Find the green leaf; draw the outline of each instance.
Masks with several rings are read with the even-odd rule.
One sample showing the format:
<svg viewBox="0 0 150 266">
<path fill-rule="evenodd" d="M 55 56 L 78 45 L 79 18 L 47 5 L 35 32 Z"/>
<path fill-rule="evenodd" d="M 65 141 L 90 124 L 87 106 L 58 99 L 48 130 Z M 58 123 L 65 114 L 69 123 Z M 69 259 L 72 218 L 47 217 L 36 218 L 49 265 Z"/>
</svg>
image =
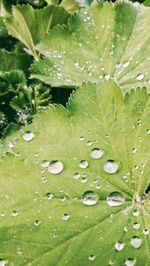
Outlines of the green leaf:
<svg viewBox="0 0 150 266">
<path fill-rule="evenodd" d="M 149 47 L 150 39 L 150 8 L 138 4 L 134 4 L 130 2 L 121 2 L 111 3 L 106 2 L 93 5 L 89 10 L 83 10 L 71 17 L 68 26 L 58 27 L 50 31 L 37 47 L 37 50 L 44 55 L 44 59 L 34 64 L 31 70 L 31 77 L 39 79 L 47 84 L 54 86 L 59 86 L 74 87 L 88 81 L 97 83 L 104 79 L 114 79 L 120 87 L 125 91 L 132 88 L 141 87 L 144 85 L 150 90 L 150 81 L 149 83 L 150 67 L 149 61 L 150 55 L 150 51 Z"/>
<path fill-rule="evenodd" d="M 26 74 L 28 71 L 28 69 L 31 63 L 31 57 L 22 51 L 18 51 L 17 49 L 11 52 L 6 51 L 8 50 L 2 49 L 0 51 L 0 63 L 1 61 L 0 67 L 0 71 L 7 72 L 13 70 L 21 70 L 25 72 Z"/>
<path fill-rule="evenodd" d="M 0 96 L 5 95 L 11 92 L 15 93 L 21 89 L 22 87 L 26 85 L 26 78 L 24 74 L 21 70 L 13 70 L 9 72 L 4 72 L 0 71 Z"/>
<path fill-rule="evenodd" d="M 34 85 L 28 87 L 22 88 L 22 90 L 11 100 L 10 104 L 12 108 L 16 111 L 19 116 L 19 122 L 30 121 L 33 117 L 34 113 L 35 114 L 42 109 L 46 109 L 50 102 L 50 92 L 49 87 L 45 86 L 42 84 L 37 84 L 39 85 L 34 84 Z"/>
<path fill-rule="evenodd" d="M 38 114 L 32 125 L 28 125 L 12 138 L 11 153 L 7 154 L 1 158 L 0 169 L 1 199 L 0 248 L 0 256 L 2 261 L 6 261 L 8 266 L 13 264 L 19 266 L 25 265 L 40 266 L 50 265 L 67 266 L 87 265 L 103 266 L 114 265 L 118 266 L 125 265 L 148 266 L 150 259 L 149 245 L 150 237 L 149 233 L 150 219 L 149 212 L 150 200 L 148 195 L 150 154 L 150 98 L 145 88 L 130 91 L 124 98 L 121 91 L 113 81 L 104 81 L 99 85 L 85 84 L 72 96 L 67 109 L 61 106 L 52 106 Z"/>
<path fill-rule="evenodd" d="M 49 6 L 42 9 L 37 9 L 39 10 L 34 9 L 32 6 L 28 5 L 18 5 L 12 9 L 13 16 L 7 18 L 6 21 L 6 26 L 8 30 L 11 35 L 19 40 L 27 47 L 29 54 L 33 55 L 37 61 L 39 56 L 35 49 L 35 45 L 41 41 L 49 30 L 52 27 L 58 24 L 62 24 L 66 22 L 68 17 L 68 14 L 61 7 Z"/>
</svg>

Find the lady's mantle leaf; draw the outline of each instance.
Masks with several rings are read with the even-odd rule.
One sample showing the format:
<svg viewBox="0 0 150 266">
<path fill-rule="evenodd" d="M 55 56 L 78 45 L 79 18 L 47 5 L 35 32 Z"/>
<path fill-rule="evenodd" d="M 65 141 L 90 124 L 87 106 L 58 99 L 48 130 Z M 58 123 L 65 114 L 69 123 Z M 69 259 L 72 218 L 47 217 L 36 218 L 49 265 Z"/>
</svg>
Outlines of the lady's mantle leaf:
<svg viewBox="0 0 150 266">
<path fill-rule="evenodd" d="M 150 98 L 147 93 L 146 89 L 133 90 L 123 98 L 121 91 L 112 81 L 106 81 L 96 86 L 89 84 L 83 85 L 72 98 L 67 109 L 60 106 L 53 106 L 39 114 L 32 125 L 27 125 L 9 145 L 12 152 L 1 159 L 0 168 L 1 199 L 0 236 L 0 256 L 3 261 L 7 261 L 6 265 L 59 266 L 86 266 L 90 265 L 103 266 L 114 265 L 118 266 L 125 265 L 140 265 L 148 266 L 150 261 L 149 244 L 149 227 L 150 223 L 148 189 L 149 182 L 150 148 Z"/>
<path fill-rule="evenodd" d="M 150 8 L 137 4 L 133 4 L 126 1 L 125 2 L 109 3 L 101 3 L 93 5 L 89 10 L 83 10 L 78 14 L 74 15 L 70 20 L 68 27 L 58 27 L 48 33 L 44 40 L 37 46 L 38 51 L 46 57 L 32 66 L 32 78 L 36 78 L 54 86 L 73 86 L 82 84 L 83 81 L 99 82 L 103 79 L 107 80 L 111 79 L 115 80 L 124 91 L 138 86 L 142 87 L 144 83 L 150 90 L 149 74 L 150 76 L 150 51 L 149 47 L 150 39 Z"/>
<path fill-rule="evenodd" d="M 32 6 L 28 5 L 19 5 L 12 9 L 13 16 L 6 19 L 6 26 L 10 34 L 14 37 L 21 41 L 27 48 L 30 54 L 31 54 L 36 58 L 34 59 L 38 59 L 38 55 L 35 49 L 35 45 L 41 41 L 50 28 L 51 27 L 55 25 L 64 23 L 67 21 L 68 15 L 61 7 L 50 6 L 42 9 L 35 10 Z"/>
</svg>

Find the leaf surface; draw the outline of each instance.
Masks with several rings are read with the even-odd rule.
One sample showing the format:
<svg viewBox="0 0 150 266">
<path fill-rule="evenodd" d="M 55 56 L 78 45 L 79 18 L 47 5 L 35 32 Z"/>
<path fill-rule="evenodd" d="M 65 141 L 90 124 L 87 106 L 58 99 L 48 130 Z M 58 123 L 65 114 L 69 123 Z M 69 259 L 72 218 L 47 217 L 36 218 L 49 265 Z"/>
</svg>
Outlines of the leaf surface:
<svg viewBox="0 0 150 266">
<path fill-rule="evenodd" d="M 1 198 L 0 249 L 0 256 L 3 261 L 7 261 L 8 266 L 13 264 L 18 266 L 27 265 L 76 266 L 101 265 L 105 266 L 112 265 L 140 265 L 148 266 L 150 258 L 149 247 L 149 227 L 150 223 L 148 187 L 149 183 L 150 137 L 149 131 L 150 117 L 150 99 L 146 89 L 131 90 L 124 98 L 121 91 L 113 81 L 104 81 L 100 85 L 84 84 L 71 98 L 67 109 L 61 106 L 52 106 L 37 115 L 32 125 L 27 125 L 11 140 L 13 144 L 10 148 L 10 152 L 1 158 L 0 169 Z"/>
<path fill-rule="evenodd" d="M 87 10 L 82 10 L 77 14 L 70 18 L 68 26 L 58 27 L 49 32 L 37 47 L 37 49 L 45 58 L 33 65 L 31 72 L 31 77 L 39 79 L 48 84 L 56 86 L 74 87 L 88 81 L 97 83 L 104 79 L 106 80 L 110 79 L 115 80 L 120 87 L 125 91 L 132 88 L 143 87 L 143 83 L 150 91 L 150 84 L 149 80 L 150 70 L 150 51 L 149 47 L 150 39 L 150 8 L 138 4 L 125 1 L 126 2 L 108 3 L 97 3 Z"/>
</svg>

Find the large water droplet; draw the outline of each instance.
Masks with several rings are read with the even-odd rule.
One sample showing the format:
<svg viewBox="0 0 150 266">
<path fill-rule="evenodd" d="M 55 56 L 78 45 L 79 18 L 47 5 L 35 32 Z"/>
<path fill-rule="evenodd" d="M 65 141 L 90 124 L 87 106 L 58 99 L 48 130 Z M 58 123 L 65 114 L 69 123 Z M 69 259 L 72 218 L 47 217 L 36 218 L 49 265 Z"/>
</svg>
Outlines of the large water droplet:
<svg viewBox="0 0 150 266">
<path fill-rule="evenodd" d="M 5 266 L 5 261 L 1 260 L 0 261 L 0 266 Z"/>
<path fill-rule="evenodd" d="M 117 241 L 115 244 L 115 249 L 118 251 L 122 251 L 124 248 L 125 244 L 123 242 Z"/>
<path fill-rule="evenodd" d="M 105 153 L 101 150 L 97 148 L 96 148 L 92 150 L 91 153 L 91 157 L 94 159 L 100 159 L 104 154 Z"/>
<path fill-rule="evenodd" d="M 53 174 L 58 174 L 62 172 L 64 167 L 61 161 L 53 161 L 49 164 L 48 169 L 48 171 Z"/>
<path fill-rule="evenodd" d="M 84 160 L 80 161 L 80 165 L 79 163 L 80 168 L 84 169 L 88 167 L 88 161 Z"/>
<path fill-rule="evenodd" d="M 134 266 L 136 262 L 137 261 L 131 258 L 129 258 L 125 261 L 125 265 L 128 266 Z"/>
<path fill-rule="evenodd" d="M 119 166 L 118 162 L 116 162 L 112 160 L 109 160 L 104 163 L 104 167 L 103 168 L 105 172 L 111 174 L 116 173 L 119 167 Z"/>
<path fill-rule="evenodd" d="M 107 198 L 107 201 L 108 205 L 112 207 L 119 206 L 125 203 L 125 199 L 121 193 L 117 191 L 115 191 L 111 193 L 110 194 Z"/>
<path fill-rule="evenodd" d="M 34 133 L 30 131 L 26 131 L 23 135 L 23 139 L 26 141 L 31 141 L 34 137 Z"/>
<path fill-rule="evenodd" d="M 83 195 L 82 200 L 83 204 L 87 205 L 88 206 L 92 206 L 96 204 L 98 200 L 98 195 L 96 194 L 92 191 L 86 191 Z"/>
<path fill-rule="evenodd" d="M 135 237 L 132 237 L 130 243 L 131 241 L 131 245 L 135 248 L 139 248 L 142 244 L 142 239 L 137 236 L 133 236 Z"/>
</svg>

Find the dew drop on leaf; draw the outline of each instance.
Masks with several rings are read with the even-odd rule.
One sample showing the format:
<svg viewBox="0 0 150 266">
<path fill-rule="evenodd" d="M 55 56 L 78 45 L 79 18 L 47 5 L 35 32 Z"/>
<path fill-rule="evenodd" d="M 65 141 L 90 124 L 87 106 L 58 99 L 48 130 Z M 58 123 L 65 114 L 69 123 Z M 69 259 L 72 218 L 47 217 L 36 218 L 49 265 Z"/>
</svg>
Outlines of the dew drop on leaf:
<svg viewBox="0 0 150 266">
<path fill-rule="evenodd" d="M 37 227 L 38 226 L 42 223 L 40 220 L 35 220 L 33 224 Z"/>
<path fill-rule="evenodd" d="M 145 235 L 149 235 L 149 229 L 145 228 L 143 230 L 143 234 Z"/>
<path fill-rule="evenodd" d="M 91 255 L 87 258 L 91 261 L 94 261 L 96 257 L 95 255 Z"/>
<path fill-rule="evenodd" d="M 71 218 L 70 217 L 68 214 L 63 214 L 62 216 L 62 220 L 67 221 Z"/>
<path fill-rule="evenodd" d="M 105 153 L 101 150 L 97 148 L 96 148 L 92 150 L 90 155 L 92 155 L 90 156 L 94 159 L 100 159 L 104 154 Z"/>
<path fill-rule="evenodd" d="M 49 162 L 47 160 L 43 160 L 41 164 L 41 166 L 45 168 L 49 166 Z"/>
<path fill-rule="evenodd" d="M 105 172 L 111 174 L 116 173 L 119 167 L 119 164 L 116 162 L 112 160 L 109 160 L 104 163 L 104 167 L 103 168 Z"/>
<path fill-rule="evenodd" d="M 144 76 L 142 73 L 138 73 L 140 74 L 137 74 L 136 79 L 137 77 L 138 82 L 139 81 L 143 80 Z"/>
<path fill-rule="evenodd" d="M 113 207 L 123 205 L 125 203 L 125 199 L 121 193 L 116 191 L 115 191 L 111 193 L 110 194 L 107 198 L 107 202 L 109 206 Z"/>
<path fill-rule="evenodd" d="M 4 263 L 6 262 L 0 259 L 0 266 L 5 266 L 6 264 Z"/>
<path fill-rule="evenodd" d="M 138 223 L 134 223 L 133 225 L 133 229 L 137 230 L 140 229 L 140 224 Z"/>
<path fill-rule="evenodd" d="M 53 174 L 58 174 L 62 172 L 64 167 L 61 161 L 53 161 L 49 164 L 48 169 L 48 171 Z"/>
<path fill-rule="evenodd" d="M 124 249 L 125 245 L 123 242 L 117 241 L 115 244 L 115 249 L 118 251 L 122 251 Z"/>
<path fill-rule="evenodd" d="M 98 200 L 98 195 L 96 194 L 92 191 L 87 191 L 83 194 L 82 199 L 83 204 L 84 204 L 88 206 L 92 206 L 96 204 Z"/>
<path fill-rule="evenodd" d="M 18 216 L 18 213 L 15 211 L 14 210 L 11 214 L 12 217 L 14 217 Z"/>
<path fill-rule="evenodd" d="M 138 210 L 134 210 L 133 212 L 133 216 L 138 217 L 139 215 L 139 211 Z"/>
<path fill-rule="evenodd" d="M 51 200 L 53 198 L 53 194 L 51 193 L 47 193 L 46 195 L 46 199 L 49 200 Z"/>
<path fill-rule="evenodd" d="M 150 129 L 146 129 L 148 130 L 146 131 L 149 136 L 150 134 Z"/>
<path fill-rule="evenodd" d="M 78 179 L 82 176 L 81 175 L 80 173 L 75 173 L 73 177 L 73 178 L 77 180 Z"/>
<path fill-rule="evenodd" d="M 133 236 L 135 237 L 132 237 L 130 242 L 133 247 L 135 248 L 139 248 L 142 244 L 142 239 L 137 236 Z"/>
<path fill-rule="evenodd" d="M 125 262 L 125 266 L 133 266 L 137 263 L 136 262 L 134 259 L 130 258 L 128 258 Z"/>
<path fill-rule="evenodd" d="M 23 135 L 23 139 L 26 141 L 31 141 L 34 137 L 34 133 L 31 131 L 26 131 Z"/>
<path fill-rule="evenodd" d="M 84 169 L 88 167 L 89 164 L 88 161 L 84 160 L 81 160 L 79 165 L 80 167 L 80 168 Z"/>
<path fill-rule="evenodd" d="M 129 66 L 129 61 L 127 61 L 123 63 L 123 67 L 126 68 Z"/>
</svg>

